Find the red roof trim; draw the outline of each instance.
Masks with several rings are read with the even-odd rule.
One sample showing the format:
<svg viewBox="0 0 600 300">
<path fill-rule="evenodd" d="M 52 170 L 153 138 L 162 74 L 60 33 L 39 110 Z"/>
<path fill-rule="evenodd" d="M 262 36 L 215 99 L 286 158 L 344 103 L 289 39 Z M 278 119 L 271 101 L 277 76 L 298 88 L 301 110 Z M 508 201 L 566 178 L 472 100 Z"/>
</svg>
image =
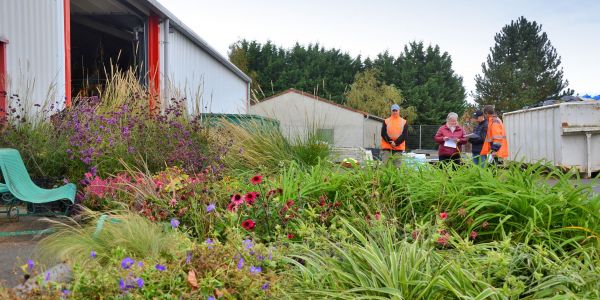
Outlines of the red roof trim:
<svg viewBox="0 0 600 300">
<path fill-rule="evenodd" d="M 270 100 L 289 93 L 294 93 L 311 98 L 315 100 L 339 107 L 340 108 L 362 114 L 364 117 L 376 120 L 382 122 L 385 120 L 377 116 L 372 115 L 366 112 L 345 106 L 334 102 L 303 91 L 300 91 L 293 88 L 289 89 L 274 95 L 266 98 L 257 103 L 250 104 L 255 105 L 262 102 Z"/>
</svg>

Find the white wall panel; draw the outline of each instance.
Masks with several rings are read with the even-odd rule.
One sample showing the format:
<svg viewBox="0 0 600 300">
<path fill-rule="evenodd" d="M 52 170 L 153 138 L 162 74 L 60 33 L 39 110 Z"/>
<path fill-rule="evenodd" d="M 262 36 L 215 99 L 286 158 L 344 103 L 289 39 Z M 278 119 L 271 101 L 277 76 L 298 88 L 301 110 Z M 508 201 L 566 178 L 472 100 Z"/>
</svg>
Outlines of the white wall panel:
<svg viewBox="0 0 600 300">
<path fill-rule="evenodd" d="M 204 113 L 247 113 L 247 83 L 174 28 L 169 35 L 169 51 L 168 55 L 169 71 L 168 77 L 170 84 L 168 94 L 176 98 L 186 97 L 189 112 L 195 114 L 199 112 Z"/>
<path fill-rule="evenodd" d="M 7 50 L 8 95 L 18 94 L 24 106 L 34 110 L 40 109 L 33 104 L 43 105 L 49 102 L 59 101 L 62 105 L 64 101 L 65 90 L 64 69 L 64 35 L 63 0 L 1 0 L 0 5 L 0 36 L 6 37 L 9 41 Z"/>
</svg>

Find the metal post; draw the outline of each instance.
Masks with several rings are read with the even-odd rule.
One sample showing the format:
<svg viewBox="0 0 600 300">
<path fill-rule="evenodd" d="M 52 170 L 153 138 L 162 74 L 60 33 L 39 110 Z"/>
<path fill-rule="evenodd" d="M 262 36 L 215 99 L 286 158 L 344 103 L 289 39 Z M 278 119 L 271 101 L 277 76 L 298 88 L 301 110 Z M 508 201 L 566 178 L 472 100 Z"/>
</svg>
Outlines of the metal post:
<svg viewBox="0 0 600 300">
<path fill-rule="evenodd" d="M 422 149 L 422 125 L 419 125 L 419 149 Z"/>
<path fill-rule="evenodd" d="M 591 141 L 592 133 L 586 132 L 587 146 L 587 178 L 591 178 L 592 174 L 592 160 Z"/>
</svg>

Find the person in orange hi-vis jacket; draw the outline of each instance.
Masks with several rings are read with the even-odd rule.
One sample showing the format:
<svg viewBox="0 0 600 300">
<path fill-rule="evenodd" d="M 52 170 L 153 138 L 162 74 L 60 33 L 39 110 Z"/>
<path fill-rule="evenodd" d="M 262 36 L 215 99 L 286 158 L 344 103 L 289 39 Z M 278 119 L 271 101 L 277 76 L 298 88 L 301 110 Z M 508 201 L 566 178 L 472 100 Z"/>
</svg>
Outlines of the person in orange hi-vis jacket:
<svg viewBox="0 0 600 300">
<path fill-rule="evenodd" d="M 508 147 L 509 147 L 506 136 L 506 132 L 503 123 L 499 117 L 495 115 L 494 106 L 488 105 L 484 107 L 484 113 L 488 121 L 488 125 L 486 137 L 480 155 L 488 155 L 488 161 L 493 161 L 498 163 L 498 158 L 505 159 L 508 157 Z"/>
<path fill-rule="evenodd" d="M 384 121 L 381 131 L 381 141 L 382 157 L 383 163 L 387 163 L 391 158 L 396 166 L 400 166 L 400 159 L 395 155 L 405 152 L 406 148 L 405 143 L 408 132 L 407 124 L 406 120 L 401 117 L 399 112 L 400 106 L 394 103 L 391 107 L 391 116 Z"/>
</svg>

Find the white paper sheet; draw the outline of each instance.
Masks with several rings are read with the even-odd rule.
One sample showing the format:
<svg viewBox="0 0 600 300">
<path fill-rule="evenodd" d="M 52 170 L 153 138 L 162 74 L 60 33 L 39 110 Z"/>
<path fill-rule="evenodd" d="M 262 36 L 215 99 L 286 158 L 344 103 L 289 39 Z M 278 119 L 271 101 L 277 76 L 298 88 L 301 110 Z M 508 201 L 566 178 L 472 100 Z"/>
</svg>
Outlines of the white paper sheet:
<svg viewBox="0 0 600 300">
<path fill-rule="evenodd" d="M 444 142 L 444 146 L 447 147 L 453 148 L 457 148 L 457 142 L 458 141 L 454 140 L 449 139 Z"/>
</svg>

